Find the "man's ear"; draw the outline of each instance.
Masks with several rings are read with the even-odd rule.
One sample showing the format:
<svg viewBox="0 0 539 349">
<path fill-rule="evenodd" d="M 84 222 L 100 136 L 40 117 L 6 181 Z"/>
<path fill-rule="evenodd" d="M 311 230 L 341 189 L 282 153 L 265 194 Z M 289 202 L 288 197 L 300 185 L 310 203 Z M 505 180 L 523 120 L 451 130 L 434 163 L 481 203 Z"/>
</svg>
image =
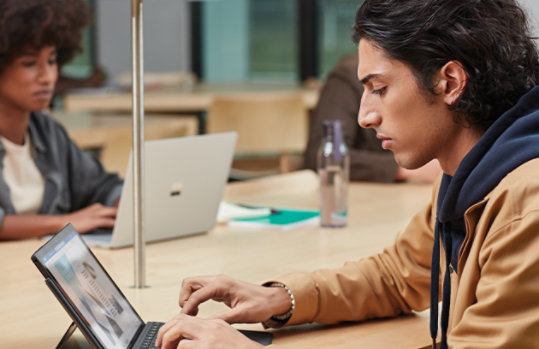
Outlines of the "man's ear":
<svg viewBox="0 0 539 349">
<path fill-rule="evenodd" d="M 461 63 L 457 61 L 449 61 L 439 70 L 438 91 L 443 97 L 447 105 L 452 105 L 457 102 L 458 98 L 461 96 L 467 84 L 468 78 L 465 70 Z"/>
</svg>

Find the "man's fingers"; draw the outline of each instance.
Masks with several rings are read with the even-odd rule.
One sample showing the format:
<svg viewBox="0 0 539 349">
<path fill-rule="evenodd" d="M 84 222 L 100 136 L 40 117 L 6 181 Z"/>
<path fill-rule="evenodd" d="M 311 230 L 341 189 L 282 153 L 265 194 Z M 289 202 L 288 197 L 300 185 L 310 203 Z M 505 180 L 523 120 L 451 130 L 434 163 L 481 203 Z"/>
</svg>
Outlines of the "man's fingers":
<svg viewBox="0 0 539 349">
<path fill-rule="evenodd" d="M 181 341 L 176 348 L 177 349 L 197 349 L 197 346 L 201 345 L 195 341 L 187 340 L 183 340 L 185 341 Z"/>
<path fill-rule="evenodd" d="M 155 344 L 162 349 L 175 348 L 174 344 L 178 342 L 187 335 L 183 333 L 183 327 L 184 329 L 182 318 L 183 314 L 179 314 L 172 319 L 163 324 L 159 330 L 157 336 Z"/>
<path fill-rule="evenodd" d="M 172 319 L 171 319 L 161 326 L 159 330 L 156 338 L 156 342 L 155 342 L 157 347 L 161 347 L 163 341 L 163 337 L 165 333 L 173 327 L 175 323 L 174 321 L 176 317 Z"/>
<path fill-rule="evenodd" d="M 183 302 L 182 313 L 191 315 L 195 315 L 198 311 L 198 305 L 206 301 L 211 299 L 221 301 L 223 297 L 219 295 L 218 289 L 211 285 L 207 285 L 193 292 L 185 302 Z"/>
<path fill-rule="evenodd" d="M 198 345 L 199 348 L 199 343 L 196 342 L 198 341 L 190 340 L 182 340 L 176 348 L 177 349 L 196 349 Z"/>
<path fill-rule="evenodd" d="M 182 308 L 190 297 L 192 293 L 198 290 L 204 286 L 205 285 L 198 280 L 199 279 L 193 278 L 187 278 L 183 280 L 180 292 L 179 304 Z"/>
<path fill-rule="evenodd" d="M 160 347 L 163 349 L 182 348 L 182 346 L 178 346 L 179 341 L 187 341 L 191 339 L 197 339 L 196 334 L 201 332 L 204 328 L 201 324 L 201 320 L 182 314 L 178 314 L 177 316 L 162 326 L 159 331 L 156 341 L 156 346 Z"/>
</svg>

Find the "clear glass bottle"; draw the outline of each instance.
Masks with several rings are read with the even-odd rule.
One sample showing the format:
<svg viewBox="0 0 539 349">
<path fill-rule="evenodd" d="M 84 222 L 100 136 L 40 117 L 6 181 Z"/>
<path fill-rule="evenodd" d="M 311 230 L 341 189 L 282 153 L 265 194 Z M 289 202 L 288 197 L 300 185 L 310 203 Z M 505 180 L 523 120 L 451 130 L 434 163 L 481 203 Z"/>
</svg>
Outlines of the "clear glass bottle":
<svg viewBox="0 0 539 349">
<path fill-rule="evenodd" d="M 318 156 L 318 172 L 320 180 L 320 198 L 319 202 L 321 227 L 344 227 L 347 223 L 348 191 L 348 187 L 350 168 L 350 158 L 348 150 L 343 138 L 342 125 L 338 119 L 333 121 L 324 121 L 323 125 L 324 139 L 319 149 Z"/>
</svg>

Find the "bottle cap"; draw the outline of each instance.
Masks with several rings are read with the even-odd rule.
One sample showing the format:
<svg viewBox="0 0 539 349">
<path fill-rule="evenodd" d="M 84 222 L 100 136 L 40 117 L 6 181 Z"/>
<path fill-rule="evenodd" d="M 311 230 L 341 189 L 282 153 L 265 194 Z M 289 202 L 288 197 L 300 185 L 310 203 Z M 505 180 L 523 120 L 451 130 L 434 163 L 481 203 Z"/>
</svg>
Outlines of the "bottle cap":
<svg viewBox="0 0 539 349">
<path fill-rule="evenodd" d="M 323 122 L 323 129 L 324 137 L 326 141 L 331 141 L 334 146 L 333 157 L 335 161 L 340 161 L 344 155 L 340 151 L 341 144 L 343 143 L 342 124 L 340 120 L 327 120 Z"/>
</svg>

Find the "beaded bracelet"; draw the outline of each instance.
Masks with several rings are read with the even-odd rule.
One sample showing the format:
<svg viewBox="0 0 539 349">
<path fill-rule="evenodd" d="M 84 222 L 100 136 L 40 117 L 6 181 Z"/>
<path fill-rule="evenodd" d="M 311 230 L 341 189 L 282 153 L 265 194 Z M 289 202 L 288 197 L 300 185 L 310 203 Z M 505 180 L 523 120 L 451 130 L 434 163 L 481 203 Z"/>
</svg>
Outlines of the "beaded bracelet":
<svg viewBox="0 0 539 349">
<path fill-rule="evenodd" d="M 273 287 L 280 287 L 285 289 L 289 296 L 291 300 L 291 306 L 289 310 L 285 313 L 279 315 L 275 315 L 270 318 L 273 320 L 279 322 L 284 322 L 288 321 L 291 317 L 295 308 L 295 299 L 293 294 L 289 288 L 285 285 L 281 283 L 275 282 L 269 284 L 266 286 Z"/>
</svg>

